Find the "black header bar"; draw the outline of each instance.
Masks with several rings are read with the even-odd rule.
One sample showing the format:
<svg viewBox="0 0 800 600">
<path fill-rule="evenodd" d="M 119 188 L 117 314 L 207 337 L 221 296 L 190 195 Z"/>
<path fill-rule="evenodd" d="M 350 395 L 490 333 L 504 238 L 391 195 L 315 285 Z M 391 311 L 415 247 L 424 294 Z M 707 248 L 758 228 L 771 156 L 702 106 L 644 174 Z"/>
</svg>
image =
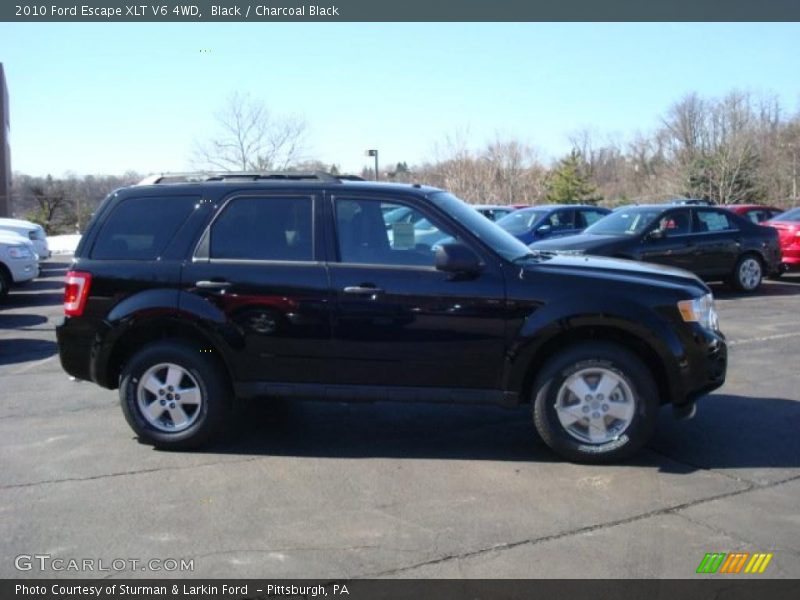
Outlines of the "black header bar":
<svg viewBox="0 0 800 600">
<path fill-rule="evenodd" d="M 667 21 L 700 22 L 800 21 L 800 2 L 796 0 L 470 0 L 328 0 L 260 1 L 238 0 L 217 2 L 198 0 L 153 2 L 149 0 L 44 0 L 36 1 L 13 0 L 0 3 L 0 21 L 15 22 L 271 22 L 279 21 L 314 22 L 552 22 L 584 21 L 605 22 Z"/>
</svg>

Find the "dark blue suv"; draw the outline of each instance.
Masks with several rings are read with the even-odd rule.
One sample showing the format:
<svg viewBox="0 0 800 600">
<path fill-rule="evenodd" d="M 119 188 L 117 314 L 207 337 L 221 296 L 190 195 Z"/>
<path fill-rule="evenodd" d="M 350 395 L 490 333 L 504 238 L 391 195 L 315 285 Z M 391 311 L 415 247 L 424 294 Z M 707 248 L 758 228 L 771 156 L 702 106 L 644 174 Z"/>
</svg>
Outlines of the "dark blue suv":
<svg viewBox="0 0 800 600">
<path fill-rule="evenodd" d="M 518 210 L 497 221 L 498 225 L 524 243 L 528 244 L 553 237 L 576 234 L 582 231 L 611 212 L 605 208 L 588 205 L 542 205 Z"/>
</svg>

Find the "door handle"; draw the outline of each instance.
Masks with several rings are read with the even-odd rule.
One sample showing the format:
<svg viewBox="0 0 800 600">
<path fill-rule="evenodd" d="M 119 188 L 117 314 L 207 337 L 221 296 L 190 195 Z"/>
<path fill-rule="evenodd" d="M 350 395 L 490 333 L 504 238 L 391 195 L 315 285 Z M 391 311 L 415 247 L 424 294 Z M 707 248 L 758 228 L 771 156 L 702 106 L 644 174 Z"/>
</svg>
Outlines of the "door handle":
<svg viewBox="0 0 800 600">
<path fill-rule="evenodd" d="M 383 290 L 374 286 L 348 286 L 343 289 L 345 294 L 358 295 L 375 295 L 383 293 Z"/>
<path fill-rule="evenodd" d="M 226 281 L 202 280 L 195 283 L 196 287 L 202 289 L 224 289 L 230 287 L 232 284 Z"/>
</svg>

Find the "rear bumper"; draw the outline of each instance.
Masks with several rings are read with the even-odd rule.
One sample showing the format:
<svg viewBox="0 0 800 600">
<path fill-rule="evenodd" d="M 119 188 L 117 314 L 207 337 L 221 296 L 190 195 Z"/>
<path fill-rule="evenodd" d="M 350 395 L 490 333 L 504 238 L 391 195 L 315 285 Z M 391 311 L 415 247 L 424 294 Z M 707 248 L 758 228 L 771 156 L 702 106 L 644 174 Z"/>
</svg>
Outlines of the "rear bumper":
<svg viewBox="0 0 800 600">
<path fill-rule="evenodd" d="M 83 380 L 92 380 L 90 366 L 92 361 L 94 336 L 91 331 L 84 329 L 71 318 L 62 318 L 55 328 L 60 361 L 63 369 L 71 376 Z"/>
<path fill-rule="evenodd" d="M 785 271 L 795 271 L 800 270 L 800 248 L 783 249 L 782 266 Z"/>
</svg>

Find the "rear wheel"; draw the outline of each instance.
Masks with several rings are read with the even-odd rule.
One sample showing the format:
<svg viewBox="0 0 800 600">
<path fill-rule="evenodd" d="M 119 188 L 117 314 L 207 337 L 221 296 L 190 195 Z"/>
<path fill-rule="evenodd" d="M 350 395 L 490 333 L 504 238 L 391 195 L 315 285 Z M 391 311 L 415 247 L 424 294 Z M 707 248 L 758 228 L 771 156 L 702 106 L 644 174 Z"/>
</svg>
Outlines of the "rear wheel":
<svg viewBox="0 0 800 600">
<path fill-rule="evenodd" d="M 641 448 L 652 436 L 657 418 L 659 399 L 652 376 L 647 368 L 632 354 L 623 348 L 614 344 L 596 342 L 568 348 L 551 359 L 543 368 L 534 385 L 532 402 L 535 426 L 541 437 L 555 451 L 571 461 L 597 463 L 614 461 L 629 457 Z"/>
<path fill-rule="evenodd" d="M 738 259 L 731 280 L 733 287 L 741 291 L 748 292 L 752 292 L 758 289 L 762 282 L 763 276 L 763 269 L 762 264 L 759 258 L 752 254 L 745 254 Z"/>
<path fill-rule="evenodd" d="M 120 386 L 120 399 L 126 420 L 142 441 L 167 449 L 182 449 L 198 447 L 212 440 L 225 425 L 230 411 L 230 399 L 223 375 L 219 367 L 210 357 L 202 355 L 198 350 L 180 342 L 166 341 L 153 344 L 136 353 L 123 369 Z"/>
</svg>

